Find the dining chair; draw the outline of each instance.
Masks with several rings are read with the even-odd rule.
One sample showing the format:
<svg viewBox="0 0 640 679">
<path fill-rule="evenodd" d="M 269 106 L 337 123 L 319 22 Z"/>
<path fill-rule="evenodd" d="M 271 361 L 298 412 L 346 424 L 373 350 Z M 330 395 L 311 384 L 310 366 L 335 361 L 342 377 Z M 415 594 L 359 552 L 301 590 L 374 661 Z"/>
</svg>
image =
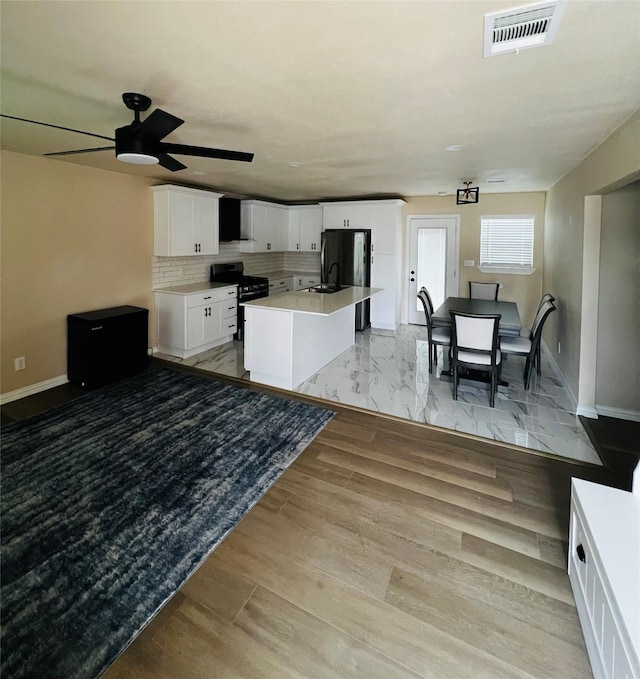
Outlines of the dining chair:
<svg viewBox="0 0 640 679">
<path fill-rule="evenodd" d="M 502 355 L 499 346 L 499 338 L 498 331 L 501 314 L 472 314 L 454 311 L 450 311 L 452 322 L 451 349 L 451 359 L 453 386 L 453 397 L 456 401 L 460 368 L 466 368 L 478 370 L 490 372 L 490 407 L 494 407 Z"/>
<path fill-rule="evenodd" d="M 423 293 L 426 297 L 431 316 L 433 316 L 434 310 L 434 306 L 430 295 L 426 287 L 422 286 L 419 291 L 419 293 Z"/>
<path fill-rule="evenodd" d="M 499 283 L 470 282 L 469 283 L 469 295 L 470 299 L 484 299 L 497 301 L 499 288 Z"/>
<path fill-rule="evenodd" d="M 556 308 L 552 301 L 545 301 L 540 308 L 536 316 L 529 338 L 518 336 L 515 337 L 505 336 L 500 337 L 500 348 L 503 354 L 508 355 L 518 355 L 526 357 L 523 379 L 525 391 L 529 389 L 531 376 L 534 366 L 536 366 L 537 375 L 541 375 L 540 345 L 543 328 L 547 318 Z"/>
<path fill-rule="evenodd" d="M 437 365 L 437 346 L 443 346 L 449 347 L 451 343 L 451 334 L 448 328 L 433 327 L 432 320 L 433 307 L 430 296 L 424 287 L 420 289 L 417 295 L 423 306 L 426 320 L 428 341 L 429 361 L 429 373 L 433 373 L 433 365 Z"/>
<path fill-rule="evenodd" d="M 542 297 L 540 301 L 534 317 L 534 322 L 542 306 L 546 301 L 555 302 L 555 297 L 549 293 L 545 293 Z M 520 336 L 529 338 L 531 334 L 532 327 L 523 327 L 520 332 Z"/>
</svg>

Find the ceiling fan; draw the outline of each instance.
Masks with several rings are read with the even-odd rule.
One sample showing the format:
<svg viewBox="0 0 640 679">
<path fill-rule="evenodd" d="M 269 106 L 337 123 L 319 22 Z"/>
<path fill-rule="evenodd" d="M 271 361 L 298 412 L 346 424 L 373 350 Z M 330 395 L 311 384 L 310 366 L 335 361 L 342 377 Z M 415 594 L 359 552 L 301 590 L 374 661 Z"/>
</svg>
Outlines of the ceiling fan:
<svg viewBox="0 0 640 679">
<path fill-rule="evenodd" d="M 168 154 L 175 154 L 249 162 L 253 160 L 254 154 L 242 152 L 164 142 L 160 141 L 185 122 L 181 119 L 157 108 L 142 121 L 139 113 L 148 110 L 152 102 L 148 96 L 136 93 L 123 93 L 122 98 L 127 108 L 134 111 L 134 119 L 130 124 L 115 130 L 115 138 L 75 129 L 2 114 L 0 116 L 7 118 L 79 133 L 115 142 L 115 146 L 109 146 L 49 153 L 42 154 L 48 156 L 62 156 L 108 150 L 115 150 L 117 160 L 137 164 L 157 164 L 171 171 L 184 170 L 188 167 Z"/>
</svg>

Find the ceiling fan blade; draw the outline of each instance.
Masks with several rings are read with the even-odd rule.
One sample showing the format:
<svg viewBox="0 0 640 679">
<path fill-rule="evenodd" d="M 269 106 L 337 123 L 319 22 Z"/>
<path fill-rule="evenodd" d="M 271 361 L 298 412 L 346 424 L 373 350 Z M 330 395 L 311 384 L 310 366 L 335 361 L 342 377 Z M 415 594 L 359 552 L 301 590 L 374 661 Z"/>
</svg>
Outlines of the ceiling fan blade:
<svg viewBox="0 0 640 679">
<path fill-rule="evenodd" d="M 4 114 L 0 114 L 0 117 L 11 119 L 54 128 L 73 132 L 95 137 L 111 141 L 115 141 L 114 137 L 109 137 L 80 130 L 75 129 L 37 121 L 22 118 L 8 115 Z"/>
<path fill-rule="evenodd" d="M 115 146 L 108 147 L 102 147 L 74 150 L 59 152 L 44 153 L 43 156 L 62 156 L 93 152 L 99 151 L 110 150 L 115 150 Z"/>
<path fill-rule="evenodd" d="M 185 122 L 183 120 L 160 109 L 155 109 L 131 134 L 132 138 L 145 142 L 156 142 L 161 140 Z"/>
<path fill-rule="evenodd" d="M 215 158 L 247 162 L 252 162 L 254 154 L 236 151 L 232 151 L 219 149 L 162 142 L 159 145 L 161 152 L 210 158 Z"/>
<path fill-rule="evenodd" d="M 166 169 L 172 171 L 176 171 L 188 168 L 187 166 L 165 153 L 159 153 L 159 164 Z"/>
</svg>

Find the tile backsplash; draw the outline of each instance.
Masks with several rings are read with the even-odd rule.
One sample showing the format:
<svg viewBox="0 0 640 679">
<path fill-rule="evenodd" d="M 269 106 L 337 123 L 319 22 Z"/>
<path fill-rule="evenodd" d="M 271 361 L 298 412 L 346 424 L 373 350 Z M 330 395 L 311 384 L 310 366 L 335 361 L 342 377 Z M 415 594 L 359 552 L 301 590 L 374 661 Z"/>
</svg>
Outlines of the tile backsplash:
<svg viewBox="0 0 640 679">
<path fill-rule="evenodd" d="M 172 257 L 153 257 L 152 272 L 152 288 L 156 289 L 209 281 L 210 265 L 216 263 L 243 261 L 245 273 L 249 275 L 266 273 L 285 270 L 305 272 L 318 272 L 320 268 L 320 255 L 315 253 L 280 252 L 276 253 L 240 253 L 238 243 L 220 243 L 220 254 L 209 256 Z"/>
</svg>

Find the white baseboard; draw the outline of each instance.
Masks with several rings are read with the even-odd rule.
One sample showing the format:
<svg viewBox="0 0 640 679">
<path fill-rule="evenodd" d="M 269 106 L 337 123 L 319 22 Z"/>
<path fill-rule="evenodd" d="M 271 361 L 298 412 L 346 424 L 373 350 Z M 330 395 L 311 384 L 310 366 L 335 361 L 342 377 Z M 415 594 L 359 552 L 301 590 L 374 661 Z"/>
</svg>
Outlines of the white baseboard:
<svg viewBox="0 0 640 679">
<path fill-rule="evenodd" d="M 66 374 L 61 376 L 47 380 L 0 395 L 0 405 L 14 401 L 67 383 L 68 381 Z"/>
<path fill-rule="evenodd" d="M 559 377 L 572 403 L 573 409 L 577 414 L 580 414 L 597 419 L 597 413 L 594 409 L 593 415 L 588 415 L 583 412 L 579 412 L 582 408 L 577 406 L 577 401 L 567 382 L 554 357 L 543 340 L 541 340 L 541 346 L 542 352 L 553 365 L 555 372 Z"/>
<path fill-rule="evenodd" d="M 619 419 L 634 421 L 640 422 L 640 411 L 629 410 L 604 406 L 596 404 L 596 412 L 601 415 Z"/>
<path fill-rule="evenodd" d="M 593 419 L 598 419 L 598 410 L 592 408 L 588 408 L 580 406 L 576 407 L 576 415 L 581 415 L 588 418 Z"/>
</svg>

